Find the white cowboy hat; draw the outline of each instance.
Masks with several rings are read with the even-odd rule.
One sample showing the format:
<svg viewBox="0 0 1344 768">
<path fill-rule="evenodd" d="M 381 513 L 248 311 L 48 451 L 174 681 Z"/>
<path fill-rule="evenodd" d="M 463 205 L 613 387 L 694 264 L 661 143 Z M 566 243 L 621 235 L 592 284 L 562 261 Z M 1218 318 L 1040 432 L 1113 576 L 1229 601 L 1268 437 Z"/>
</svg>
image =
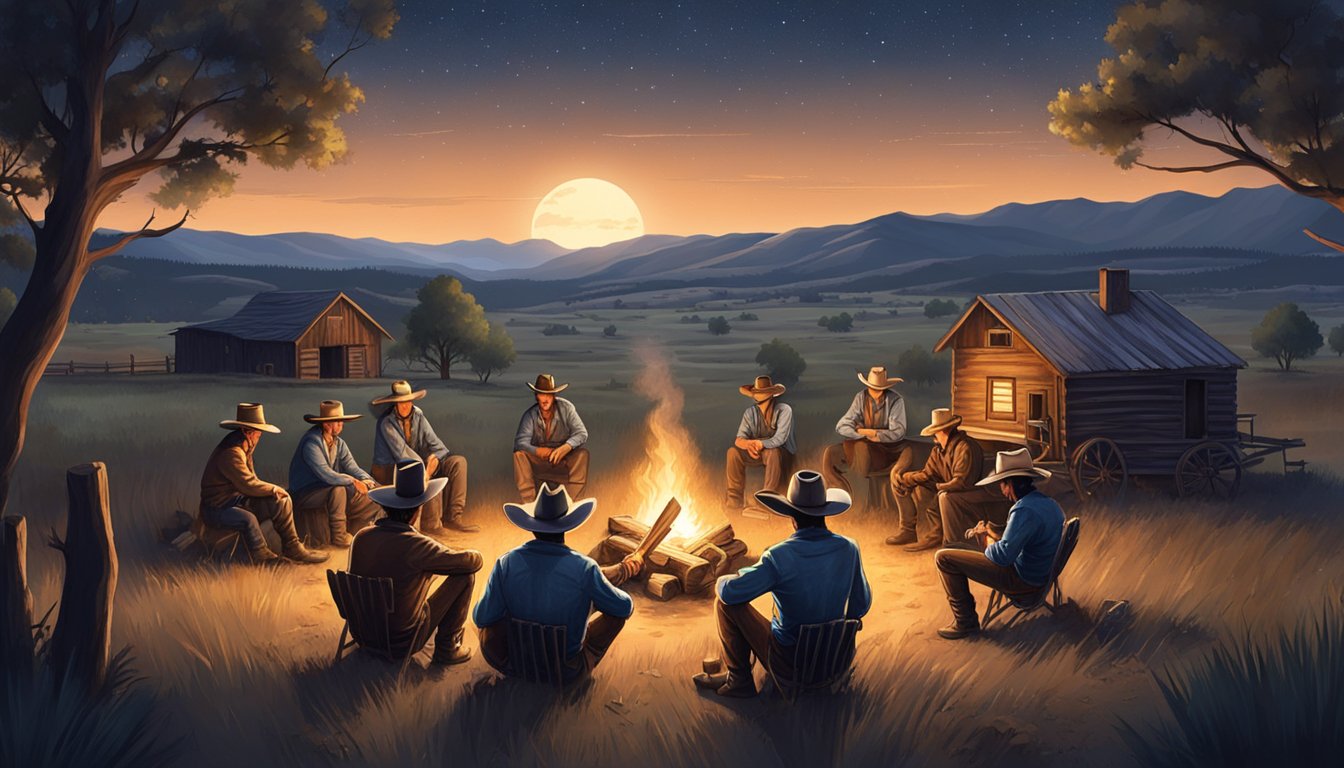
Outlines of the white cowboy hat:
<svg viewBox="0 0 1344 768">
<path fill-rule="evenodd" d="M 554 377 L 550 374 L 539 374 L 536 379 L 535 384 L 530 382 L 527 385 L 535 392 L 545 394 L 557 394 L 565 390 L 570 385 L 566 384 L 556 385 Z"/>
<path fill-rule="evenodd" d="M 303 418 L 306 422 L 317 424 L 326 422 L 343 421 L 348 421 L 361 418 L 361 414 L 345 414 L 342 401 L 325 400 L 320 402 L 319 415 L 305 414 Z"/>
<path fill-rule="evenodd" d="M 391 485 L 378 487 L 368 491 L 369 498 L 383 507 L 399 509 L 411 509 L 421 506 L 440 494 L 448 482 L 448 478 L 434 478 L 426 481 L 426 469 L 423 463 L 417 459 L 398 461 L 394 470 L 394 481 Z"/>
<path fill-rule="evenodd" d="M 754 396 L 758 394 L 768 394 L 773 397 L 781 396 L 786 390 L 785 385 L 773 383 L 770 376 L 766 375 L 756 377 L 754 384 L 739 386 L 740 393 L 747 396 Z"/>
<path fill-rule="evenodd" d="M 1053 476 L 1050 471 L 1034 466 L 1028 449 L 1024 447 L 1013 451 L 1001 451 L 996 453 L 996 464 L 995 471 L 975 484 L 979 486 L 991 485 L 1009 477 L 1019 476 L 1039 478 L 1043 479 Z"/>
<path fill-rule="evenodd" d="M 923 436 L 931 436 L 940 431 L 953 428 L 960 425 L 964 419 L 959 415 L 953 415 L 951 408 L 938 408 L 931 411 L 931 422 L 929 426 L 922 429 L 920 433 Z"/>
<path fill-rule="evenodd" d="M 870 369 L 866 375 L 861 372 L 857 373 L 858 378 L 867 388 L 886 390 L 892 388 L 898 383 L 902 383 L 904 380 L 898 377 L 888 377 L 885 367 L 875 366 Z"/>
<path fill-rule="evenodd" d="M 838 514 L 850 508 L 851 500 L 850 494 L 842 489 L 826 487 L 820 473 L 808 470 L 800 470 L 791 477 L 786 496 L 768 491 L 759 491 L 754 494 L 756 500 L 775 513 L 788 517 L 796 513 L 812 516 L 829 516 Z"/>
<path fill-rule="evenodd" d="M 394 381 L 391 387 L 391 394 L 376 398 L 371 401 L 371 405 L 375 405 L 413 401 L 423 398 L 426 394 L 426 390 L 417 390 L 413 391 L 411 385 L 405 380 Z"/>
<path fill-rule="evenodd" d="M 504 511 L 510 522 L 523 529 L 531 532 L 562 533 L 575 529 L 584 523 L 595 509 L 597 501 L 594 497 L 573 502 L 563 484 L 553 487 L 548 483 L 543 483 L 535 500 L 526 504 L 504 503 Z"/>
<path fill-rule="evenodd" d="M 282 431 L 276 426 L 266 423 L 262 404 L 256 403 L 239 403 L 236 407 L 236 418 L 219 422 L 220 428 L 231 429 L 250 428 L 274 434 L 278 434 Z"/>
</svg>

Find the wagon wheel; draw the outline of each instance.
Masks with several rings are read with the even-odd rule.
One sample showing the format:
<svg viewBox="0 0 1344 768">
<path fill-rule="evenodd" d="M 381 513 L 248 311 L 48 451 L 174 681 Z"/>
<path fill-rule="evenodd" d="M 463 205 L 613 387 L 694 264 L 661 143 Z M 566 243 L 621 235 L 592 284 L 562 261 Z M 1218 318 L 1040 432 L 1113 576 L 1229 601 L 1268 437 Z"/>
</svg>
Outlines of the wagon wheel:
<svg viewBox="0 0 1344 768">
<path fill-rule="evenodd" d="M 1192 447 L 1185 452 L 1177 463 L 1175 479 L 1178 492 L 1181 497 L 1200 495 L 1229 499 L 1235 496 L 1238 490 L 1242 474 L 1241 462 L 1231 449 L 1222 443 L 1206 441 Z"/>
<path fill-rule="evenodd" d="M 1069 466 L 1069 472 L 1077 495 L 1084 500 L 1090 499 L 1108 501 L 1122 497 L 1125 491 L 1128 479 L 1127 465 L 1121 450 L 1113 440 L 1103 437 L 1095 437 L 1084 442 L 1074 453 Z"/>
</svg>

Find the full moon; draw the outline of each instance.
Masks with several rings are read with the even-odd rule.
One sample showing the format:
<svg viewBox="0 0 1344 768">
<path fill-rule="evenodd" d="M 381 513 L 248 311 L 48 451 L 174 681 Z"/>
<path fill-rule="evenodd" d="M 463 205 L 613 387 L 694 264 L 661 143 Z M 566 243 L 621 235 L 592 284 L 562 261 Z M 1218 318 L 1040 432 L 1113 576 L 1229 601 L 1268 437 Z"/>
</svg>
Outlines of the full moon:
<svg viewBox="0 0 1344 768">
<path fill-rule="evenodd" d="M 551 240 L 564 248 L 575 249 L 599 246 L 642 236 L 645 232 L 643 218 L 633 199 L 620 187 L 610 182 L 594 178 L 579 178 L 567 181 L 557 186 L 544 196 L 535 210 L 532 222 L 532 238 Z"/>
</svg>

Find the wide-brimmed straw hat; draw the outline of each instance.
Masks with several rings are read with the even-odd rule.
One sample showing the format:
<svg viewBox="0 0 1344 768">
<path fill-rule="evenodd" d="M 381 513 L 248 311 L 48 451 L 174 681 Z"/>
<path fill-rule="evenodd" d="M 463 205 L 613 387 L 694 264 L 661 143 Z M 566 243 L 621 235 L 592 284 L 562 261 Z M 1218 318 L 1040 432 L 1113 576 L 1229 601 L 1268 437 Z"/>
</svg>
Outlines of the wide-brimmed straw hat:
<svg viewBox="0 0 1344 768">
<path fill-rule="evenodd" d="M 361 414 L 345 414 L 342 401 L 326 400 L 320 402 L 318 415 L 306 414 L 303 417 L 306 422 L 317 424 L 327 422 L 348 421 L 361 418 Z"/>
<path fill-rule="evenodd" d="M 219 425 L 223 428 L 228 429 L 250 428 L 274 434 L 282 432 L 279 428 L 266 422 L 262 404 L 256 403 L 239 403 L 236 407 L 236 415 L 235 419 L 220 421 Z"/>
<path fill-rule="evenodd" d="M 378 487 L 368 491 L 369 498 L 383 507 L 398 509 L 410 509 L 418 507 L 433 499 L 441 493 L 449 479 L 445 477 L 426 480 L 426 469 L 422 461 L 415 459 L 398 461 L 394 470 L 394 480 L 391 485 Z"/>
<path fill-rule="evenodd" d="M 530 532 L 563 533 L 576 529 L 588 519 L 596 507 L 597 500 L 593 498 L 582 499 L 576 502 L 571 499 L 564 485 L 558 484 L 554 487 L 547 483 L 543 483 L 535 500 L 526 504 L 504 503 L 504 511 L 508 519 L 515 525 Z"/>
<path fill-rule="evenodd" d="M 931 424 L 920 431 L 921 436 L 932 436 L 937 432 L 956 427 L 960 425 L 964 419 L 959 415 L 953 415 L 951 408 L 938 408 L 931 411 Z"/>
<path fill-rule="evenodd" d="M 861 371 L 857 373 L 858 378 L 867 388 L 886 390 L 892 388 L 898 383 L 902 383 L 904 380 L 898 377 L 888 377 L 885 367 L 875 366 L 870 369 L 865 376 Z"/>
<path fill-rule="evenodd" d="M 1024 447 L 1013 451 L 997 451 L 995 471 L 976 483 L 977 486 L 991 485 L 1009 477 L 1021 476 L 1044 479 L 1051 477 L 1052 473 L 1048 470 L 1035 467 L 1028 449 Z"/>
<path fill-rule="evenodd" d="M 743 385 L 739 387 L 740 393 L 747 396 L 754 396 L 760 394 L 768 394 L 773 397 L 781 396 L 786 390 L 785 385 L 773 383 L 769 375 L 756 377 L 754 384 Z"/>
<path fill-rule="evenodd" d="M 426 390 L 413 390 L 408 381 L 400 380 L 392 383 L 390 394 L 372 400 L 371 405 L 406 402 L 418 400 L 426 396 Z"/>
<path fill-rule="evenodd" d="M 527 384 L 534 392 L 544 394 L 557 394 L 568 388 L 568 383 L 557 385 L 554 378 L 551 374 L 539 374 L 536 378 L 535 384 L 530 382 Z"/>
<path fill-rule="evenodd" d="M 786 494 L 782 495 L 768 491 L 759 491 L 754 494 L 755 499 L 772 511 L 783 516 L 790 517 L 799 513 L 811 516 L 832 516 L 845 511 L 851 507 L 851 497 L 845 490 L 836 488 L 827 488 L 820 474 L 810 470 L 801 470 L 792 475 Z"/>
</svg>

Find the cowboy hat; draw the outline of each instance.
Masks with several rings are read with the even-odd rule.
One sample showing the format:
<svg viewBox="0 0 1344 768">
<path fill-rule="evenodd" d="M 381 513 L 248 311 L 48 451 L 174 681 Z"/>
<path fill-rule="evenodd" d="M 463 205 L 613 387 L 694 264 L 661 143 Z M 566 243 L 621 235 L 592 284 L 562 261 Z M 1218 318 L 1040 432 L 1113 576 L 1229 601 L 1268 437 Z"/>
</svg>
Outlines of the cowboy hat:
<svg viewBox="0 0 1344 768">
<path fill-rule="evenodd" d="M 550 374 L 539 374 L 536 379 L 535 384 L 530 382 L 527 385 L 535 392 L 543 394 L 557 394 L 565 390 L 570 385 L 566 384 L 556 385 L 554 377 Z"/>
<path fill-rule="evenodd" d="M 398 509 L 411 509 L 421 506 L 439 495 L 448 482 L 448 478 L 434 478 L 427 481 L 424 463 L 417 459 L 398 461 L 394 470 L 394 481 L 391 485 L 378 487 L 368 491 L 369 498 L 383 507 Z"/>
<path fill-rule="evenodd" d="M 405 380 L 394 381 L 391 387 L 391 394 L 376 398 L 371 401 L 371 405 L 375 405 L 413 401 L 423 398 L 426 394 L 425 389 L 412 391 L 411 385 Z"/>
<path fill-rule="evenodd" d="M 278 434 L 282 431 L 276 426 L 266 423 L 262 404 L 256 403 L 239 403 L 236 407 L 236 418 L 219 422 L 220 427 L 227 429 L 238 429 L 243 428 L 254 429 L 274 434 Z"/>
<path fill-rule="evenodd" d="M 904 381 L 902 378 L 896 377 L 888 378 L 886 367 L 876 366 L 870 369 L 866 375 L 861 372 L 857 373 L 858 378 L 867 388 L 876 389 L 887 390 Z"/>
<path fill-rule="evenodd" d="M 756 499 L 774 513 L 788 517 L 799 513 L 811 516 L 829 516 L 838 514 L 850 508 L 851 500 L 850 494 L 842 489 L 826 487 L 820 473 L 808 470 L 800 470 L 791 477 L 786 496 L 768 491 L 758 491 L 754 495 Z"/>
<path fill-rule="evenodd" d="M 563 484 L 553 487 L 548 483 L 543 483 L 535 500 L 527 504 L 504 503 L 504 511 L 510 522 L 526 531 L 548 533 L 564 533 L 575 529 L 584 523 L 595 509 L 597 501 L 594 497 L 573 502 Z"/>
<path fill-rule="evenodd" d="M 1053 475 L 1050 471 L 1034 466 L 1028 449 L 1024 447 L 1013 451 L 997 451 L 995 471 L 976 483 L 977 486 L 991 485 L 1009 477 L 1019 476 L 1045 479 Z"/>
<path fill-rule="evenodd" d="M 747 396 L 754 396 L 758 394 L 768 394 L 773 397 L 781 395 L 786 391 L 786 387 L 781 384 L 774 384 L 768 375 L 756 377 L 754 384 L 739 386 L 740 393 Z"/>
<path fill-rule="evenodd" d="M 937 432 L 956 427 L 960 425 L 964 419 L 959 415 L 953 415 L 951 408 L 938 408 L 931 411 L 931 424 L 920 431 L 921 436 L 932 436 Z"/>
<path fill-rule="evenodd" d="M 319 415 L 305 414 L 303 417 L 306 422 L 317 424 L 326 422 L 343 421 L 348 421 L 361 418 L 360 414 L 345 415 L 342 401 L 325 400 L 320 402 Z"/>
</svg>

